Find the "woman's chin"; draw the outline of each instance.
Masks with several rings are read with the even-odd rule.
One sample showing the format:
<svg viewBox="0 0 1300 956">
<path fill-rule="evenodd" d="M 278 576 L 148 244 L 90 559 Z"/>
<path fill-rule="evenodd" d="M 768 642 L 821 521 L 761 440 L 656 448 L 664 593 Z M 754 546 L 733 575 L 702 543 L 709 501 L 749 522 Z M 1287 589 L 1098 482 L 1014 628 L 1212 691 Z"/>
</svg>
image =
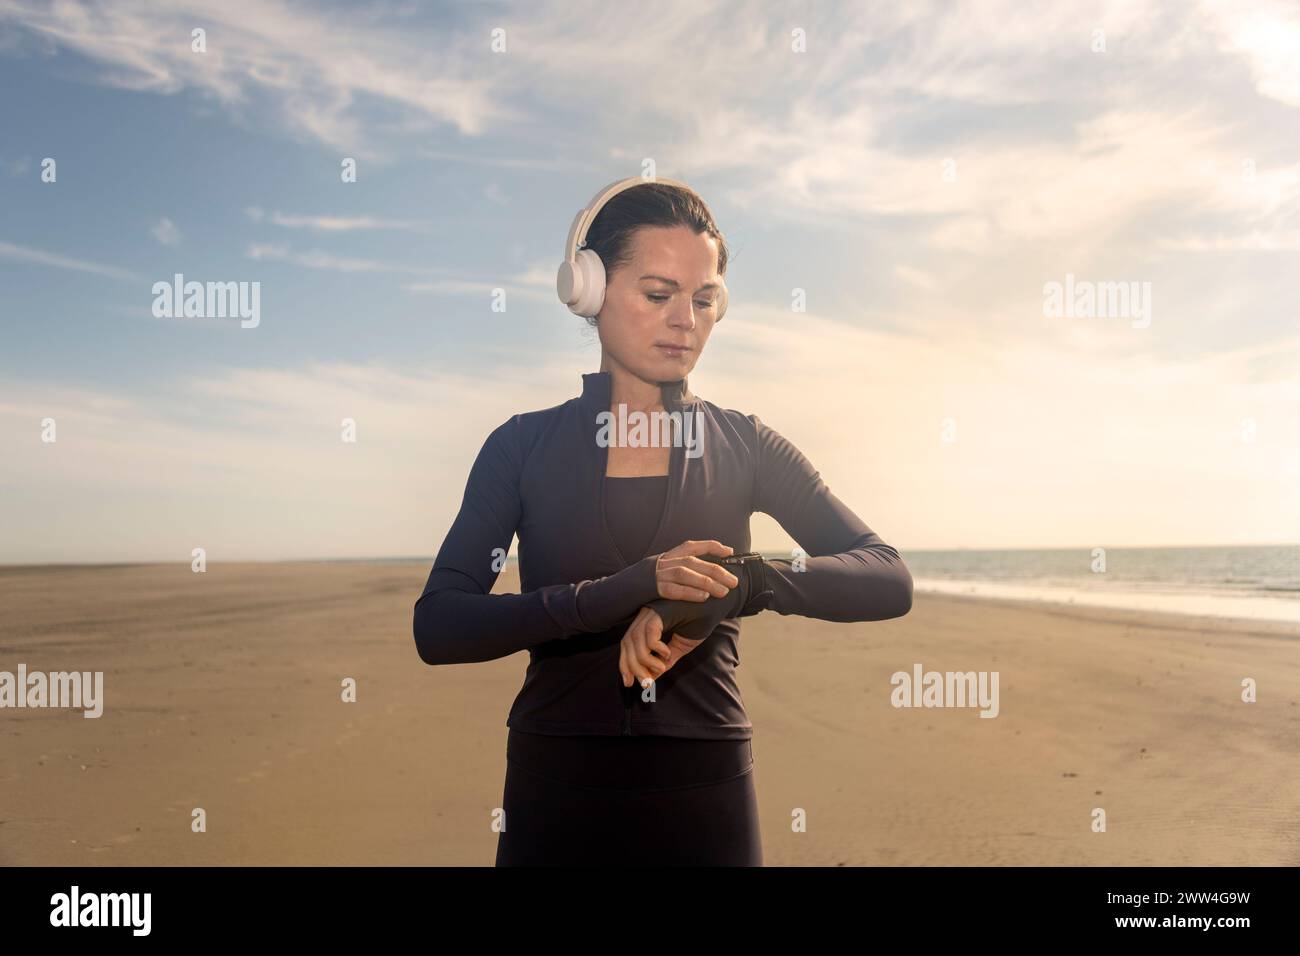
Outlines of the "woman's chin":
<svg viewBox="0 0 1300 956">
<path fill-rule="evenodd" d="M 695 353 L 689 352 L 677 357 L 663 357 L 652 364 L 650 379 L 657 381 L 676 381 L 687 377 L 694 367 L 695 361 Z"/>
<path fill-rule="evenodd" d="M 691 352 L 679 357 L 660 356 L 651 360 L 638 363 L 623 363 L 624 368 L 642 381 L 658 383 L 680 381 L 688 376 L 696 363 L 697 353 Z"/>
</svg>

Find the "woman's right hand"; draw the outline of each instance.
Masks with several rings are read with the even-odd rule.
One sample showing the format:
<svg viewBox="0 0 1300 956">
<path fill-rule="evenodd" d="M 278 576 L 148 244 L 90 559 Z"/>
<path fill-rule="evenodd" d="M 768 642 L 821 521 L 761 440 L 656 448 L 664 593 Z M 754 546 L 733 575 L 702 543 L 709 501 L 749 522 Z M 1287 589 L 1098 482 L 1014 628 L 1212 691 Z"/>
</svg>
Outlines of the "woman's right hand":
<svg viewBox="0 0 1300 956">
<path fill-rule="evenodd" d="M 710 554 L 721 557 L 732 556 L 734 549 L 714 540 L 695 541 L 689 540 L 657 557 L 656 580 L 659 596 L 664 599 L 703 602 L 712 597 L 723 597 L 739 583 L 738 579 L 721 565 L 703 560 L 698 555 Z"/>
<path fill-rule="evenodd" d="M 698 647 L 702 640 L 688 640 L 675 633 L 665 641 L 662 619 L 653 608 L 647 606 L 642 608 L 621 641 L 619 666 L 623 687 L 632 687 L 634 678 L 644 690 L 688 653 Z"/>
</svg>

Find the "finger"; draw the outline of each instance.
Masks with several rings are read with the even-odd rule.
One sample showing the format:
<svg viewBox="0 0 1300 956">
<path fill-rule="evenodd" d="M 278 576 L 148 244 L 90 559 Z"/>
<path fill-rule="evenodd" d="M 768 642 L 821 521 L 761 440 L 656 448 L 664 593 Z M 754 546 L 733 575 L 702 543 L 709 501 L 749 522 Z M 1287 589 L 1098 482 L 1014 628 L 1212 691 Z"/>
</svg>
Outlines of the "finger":
<svg viewBox="0 0 1300 956">
<path fill-rule="evenodd" d="M 668 660 L 671 656 L 671 651 L 661 639 L 662 623 L 656 612 L 648 612 L 641 623 L 634 644 L 642 653 L 642 662 L 650 672 L 649 676 L 655 680 L 669 668 Z"/>
<path fill-rule="evenodd" d="M 706 554 L 713 554 L 719 556 L 729 556 L 733 553 L 733 549 L 716 540 L 709 539 L 705 540 L 688 540 L 666 553 L 670 557 L 679 557 Z"/>
<path fill-rule="evenodd" d="M 643 646 L 643 633 L 646 619 L 642 616 L 635 620 L 629 630 L 626 642 L 629 668 L 638 684 L 644 684 L 645 679 L 653 679 L 654 674 L 651 668 L 651 660 L 652 656 Z"/>
<path fill-rule="evenodd" d="M 667 582 L 698 590 L 702 590 L 715 597 L 724 597 L 729 589 L 736 587 L 739 583 L 738 578 L 723 567 L 696 557 L 688 557 L 680 564 L 665 571 L 661 578 Z"/>
<path fill-rule="evenodd" d="M 671 648 L 661 639 L 657 638 L 648 642 L 649 651 L 653 654 L 667 665 L 671 656 Z"/>
<path fill-rule="evenodd" d="M 706 590 L 663 579 L 660 583 L 659 590 L 660 596 L 669 600 L 686 600 L 694 602 L 704 602 L 714 595 Z"/>
<path fill-rule="evenodd" d="M 670 567 L 661 572 L 658 578 L 660 586 L 676 585 L 681 588 L 702 592 L 707 596 L 721 597 L 725 595 L 727 587 L 724 580 L 693 566 L 684 563 Z M 698 562 L 702 565 L 718 568 L 719 572 L 724 569 L 692 557 L 683 561 Z"/>
<path fill-rule="evenodd" d="M 665 668 L 662 660 L 654 654 L 650 647 L 650 639 L 642 635 L 634 643 L 636 661 L 642 670 L 637 672 L 638 679 L 644 686 L 644 682 L 647 678 L 652 680 L 660 675 Z"/>
<path fill-rule="evenodd" d="M 683 553 L 687 555 L 697 555 L 708 554 L 725 557 L 731 555 L 734 549 L 716 540 L 711 539 L 688 542 L 693 546 Z"/>
<path fill-rule="evenodd" d="M 658 654 L 664 662 L 664 672 L 671 666 L 674 654 L 671 647 L 662 639 L 662 622 L 658 615 L 652 613 L 643 626 L 643 636 L 652 652 Z"/>
<path fill-rule="evenodd" d="M 672 666 L 673 652 L 670 646 L 661 638 L 647 635 L 644 641 L 646 647 L 654 659 L 659 669 L 656 675 L 656 679 L 661 676 Z"/>
<path fill-rule="evenodd" d="M 626 636 L 620 643 L 620 649 L 619 668 L 623 686 L 628 687 L 632 686 L 632 674 L 627 662 L 627 658 L 628 640 Z"/>
<path fill-rule="evenodd" d="M 644 633 L 650 637 L 656 639 L 661 637 L 663 630 L 663 623 L 657 612 L 648 608 L 645 609 L 644 620 L 641 622 Z"/>
<path fill-rule="evenodd" d="M 739 582 L 738 578 L 723 566 L 697 557 L 688 557 L 681 565 L 686 571 L 698 573 L 722 584 L 728 589 L 736 587 Z"/>
</svg>

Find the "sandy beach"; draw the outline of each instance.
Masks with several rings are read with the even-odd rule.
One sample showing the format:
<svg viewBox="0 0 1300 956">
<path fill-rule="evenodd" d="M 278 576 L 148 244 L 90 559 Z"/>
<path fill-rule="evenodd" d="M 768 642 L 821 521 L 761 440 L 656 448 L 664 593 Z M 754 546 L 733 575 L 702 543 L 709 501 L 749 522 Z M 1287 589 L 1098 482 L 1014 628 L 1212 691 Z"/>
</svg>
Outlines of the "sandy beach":
<svg viewBox="0 0 1300 956">
<path fill-rule="evenodd" d="M 1290 625 L 917 593 L 912 613 L 893 622 L 836 624 L 769 613 L 744 620 L 739 680 L 754 727 L 755 775 L 766 865 L 1157 865 L 1300 864 L 1300 628 Z M 481 664 L 428 668 L 415 653 L 410 616 L 430 563 L 213 564 L 197 575 L 186 564 L 0 568 L 0 671 L 104 671 L 104 713 L 97 720 L 68 709 L 0 709 L 0 865 L 291 864 L 492 865 L 496 842 L 490 816 L 502 799 L 506 713 L 522 679 L 527 655 Z M 891 707 L 890 675 L 919 663 L 926 670 L 999 672 L 999 716 L 984 720 L 975 709 Z M 206 811 L 207 833 L 191 833 L 191 811 Z M 807 833 L 791 832 L 793 809 L 807 811 Z M 1257 681 L 1258 701 L 1242 702 L 1242 679 Z M 357 681 L 357 702 L 341 701 L 341 682 Z M 1106 833 L 1092 830 L 1094 807 L 1106 811 Z M 512 570 L 498 581 L 499 592 L 518 587 Z"/>
</svg>

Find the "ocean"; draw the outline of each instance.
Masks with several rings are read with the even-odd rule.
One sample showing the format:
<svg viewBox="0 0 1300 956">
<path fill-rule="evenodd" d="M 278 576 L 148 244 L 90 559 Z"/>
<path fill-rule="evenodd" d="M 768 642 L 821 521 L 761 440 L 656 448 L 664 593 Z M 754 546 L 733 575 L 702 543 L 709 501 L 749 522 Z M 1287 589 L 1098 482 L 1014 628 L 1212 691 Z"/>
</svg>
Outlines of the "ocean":
<svg viewBox="0 0 1300 956">
<path fill-rule="evenodd" d="M 917 590 L 996 597 L 1004 597 L 1237 618 L 1300 622 L 1300 545 L 1253 546 L 1125 548 L 1104 548 L 1104 568 L 1091 549 L 900 551 L 912 573 Z"/>
</svg>

